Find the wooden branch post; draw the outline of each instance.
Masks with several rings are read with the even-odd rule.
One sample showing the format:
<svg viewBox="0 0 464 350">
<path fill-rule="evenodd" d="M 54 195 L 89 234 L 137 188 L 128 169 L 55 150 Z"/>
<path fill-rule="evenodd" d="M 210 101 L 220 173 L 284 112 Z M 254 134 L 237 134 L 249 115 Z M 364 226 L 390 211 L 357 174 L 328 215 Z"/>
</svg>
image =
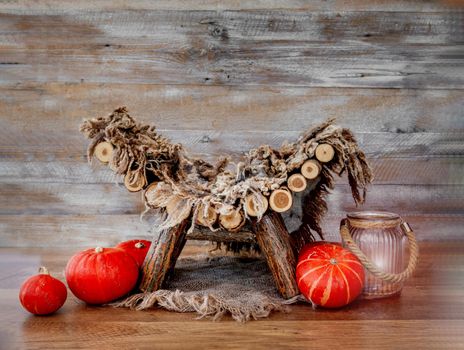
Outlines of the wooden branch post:
<svg viewBox="0 0 464 350">
<path fill-rule="evenodd" d="M 216 231 L 212 231 L 209 229 L 200 227 L 187 234 L 186 238 L 189 240 L 196 240 L 216 242 L 235 242 L 242 243 L 257 244 L 255 234 L 247 227 L 245 227 L 240 230 L 236 232 L 233 232 L 226 230 L 221 229 Z"/>
<path fill-rule="evenodd" d="M 268 211 L 260 221 L 252 220 L 252 226 L 258 243 L 266 259 L 275 281 L 277 287 L 280 293 L 284 298 L 288 299 L 299 294 L 295 277 L 296 259 L 290 241 L 290 237 L 280 214 L 274 211 Z"/>
<path fill-rule="evenodd" d="M 174 266 L 178 257 L 180 254 L 186 239 L 186 228 L 188 221 L 187 219 L 178 225 L 170 229 L 162 231 L 158 237 L 154 239 L 145 259 L 143 266 L 143 274 L 139 289 L 145 292 L 152 292 L 160 289 L 169 272 Z"/>
</svg>

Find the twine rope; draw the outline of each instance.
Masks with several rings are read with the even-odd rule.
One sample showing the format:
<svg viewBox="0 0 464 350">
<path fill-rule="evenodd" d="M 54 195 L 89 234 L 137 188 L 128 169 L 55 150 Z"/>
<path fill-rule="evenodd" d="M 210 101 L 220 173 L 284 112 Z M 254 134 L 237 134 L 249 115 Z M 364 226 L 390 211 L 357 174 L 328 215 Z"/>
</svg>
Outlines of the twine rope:
<svg viewBox="0 0 464 350">
<path fill-rule="evenodd" d="M 411 276 L 417 265 L 419 253 L 419 249 L 414 232 L 406 222 L 402 222 L 400 226 L 402 230 L 408 239 L 410 252 L 410 256 L 407 268 L 402 272 L 398 274 L 388 273 L 383 271 L 379 268 L 365 255 L 354 241 L 353 237 L 352 237 L 346 224 L 346 219 L 344 219 L 341 224 L 340 229 L 340 233 L 343 240 L 348 248 L 361 262 L 366 269 L 376 277 L 384 281 L 392 283 L 398 283 L 404 281 Z"/>
<path fill-rule="evenodd" d="M 351 218 L 350 216 L 349 221 L 349 225 L 352 227 L 365 229 L 376 228 L 384 229 L 389 228 L 393 228 L 397 227 L 401 225 L 402 221 L 399 217 L 391 219 L 381 220 L 382 219 L 374 220 L 367 220 Z"/>
</svg>

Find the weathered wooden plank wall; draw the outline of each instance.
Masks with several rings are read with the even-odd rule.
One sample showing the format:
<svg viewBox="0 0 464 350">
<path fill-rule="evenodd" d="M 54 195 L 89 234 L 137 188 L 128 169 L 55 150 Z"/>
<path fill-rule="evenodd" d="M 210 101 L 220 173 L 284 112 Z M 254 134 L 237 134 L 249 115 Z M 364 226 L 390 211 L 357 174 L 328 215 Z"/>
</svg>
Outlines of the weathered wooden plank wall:
<svg viewBox="0 0 464 350">
<path fill-rule="evenodd" d="M 148 235 L 149 225 L 139 221 L 138 215 L 143 209 L 139 194 L 131 194 L 113 183 L 118 180 L 108 169 L 98 165 L 90 167 L 85 160 L 86 141 L 77 131 L 82 118 L 109 113 L 116 106 L 126 105 L 135 117 L 155 123 L 162 132 L 207 159 L 228 152 L 234 157 L 263 142 L 277 146 L 286 139 L 292 140 L 304 129 L 329 117 L 338 117 L 338 123 L 353 130 L 373 164 L 376 177 L 365 208 L 386 209 L 401 213 L 417 228 L 419 239 L 464 239 L 464 12 L 458 1 L 278 1 L 229 1 L 205 0 L 193 3 L 178 1 L 74 1 L 0 1 L 0 246 L 50 246 L 109 244 L 126 237 Z M 338 222 L 345 212 L 354 208 L 345 179 L 341 179 L 330 199 L 330 211 L 325 224 L 331 238 L 335 239 Z"/>
</svg>

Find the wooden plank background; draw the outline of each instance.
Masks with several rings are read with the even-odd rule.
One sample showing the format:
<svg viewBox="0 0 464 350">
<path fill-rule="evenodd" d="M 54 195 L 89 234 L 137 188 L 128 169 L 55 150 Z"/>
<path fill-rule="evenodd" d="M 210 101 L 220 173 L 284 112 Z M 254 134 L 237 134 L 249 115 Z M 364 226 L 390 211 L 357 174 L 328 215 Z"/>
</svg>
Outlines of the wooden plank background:
<svg viewBox="0 0 464 350">
<path fill-rule="evenodd" d="M 330 117 L 336 117 L 339 124 L 352 129 L 373 165 L 376 178 L 363 209 L 382 209 L 402 213 L 416 229 L 420 240 L 464 240 L 464 11 L 459 1 L 341 1 L 230 1 L 204 0 L 196 2 L 173 1 L 74 1 L 0 1 L 0 246 L 84 246 L 113 243 L 124 238 L 149 235 L 149 224 L 138 219 L 143 207 L 139 194 L 128 193 L 109 170 L 98 164 L 89 165 L 85 158 L 86 141 L 77 130 L 83 118 L 110 113 L 115 107 L 126 105 L 134 116 L 157 125 L 160 131 L 202 157 L 213 159 L 222 153 L 237 159 L 250 148 L 266 142 L 276 147 L 286 140 L 293 140 L 303 130 Z M 329 239 L 337 239 L 337 224 L 346 211 L 355 210 L 346 179 L 342 177 L 330 198 L 329 213 L 324 223 Z"/>
</svg>

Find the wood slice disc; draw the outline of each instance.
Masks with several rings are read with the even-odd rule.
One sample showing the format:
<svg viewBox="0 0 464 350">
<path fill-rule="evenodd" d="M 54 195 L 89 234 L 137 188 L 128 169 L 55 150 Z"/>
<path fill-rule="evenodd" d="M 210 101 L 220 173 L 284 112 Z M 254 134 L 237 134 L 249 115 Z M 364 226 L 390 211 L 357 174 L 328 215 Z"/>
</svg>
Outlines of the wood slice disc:
<svg viewBox="0 0 464 350">
<path fill-rule="evenodd" d="M 100 142 L 95 148 L 94 152 L 94 156 L 100 161 L 104 163 L 108 163 L 111 160 L 113 152 L 113 147 L 111 143 L 104 141 L 105 142 Z"/>
<path fill-rule="evenodd" d="M 245 217 L 243 213 L 240 209 L 237 209 L 226 215 L 223 214 L 219 215 L 219 222 L 222 227 L 227 230 L 232 231 L 236 231 L 240 229 L 244 225 L 245 221 Z"/>
<path fill-rule="evenodd" d="M 304 191 L 307 185 L 307 183 L 306 179 L 303 175 L 299 174 L 293 174 L 288 178 L 287 183 L 289 189 L 294 192 L 300 192 Z"/>
<path fill-rule="evenodd" d="M 270 207 L 275 211 L 280 213 L 288 210 L 291 208 L 293 201 L 290 191 L 282 189 L 277 189 L 272 192 L 269 200 L 270 204 Z"/>
<path fill-rule="evenodd" d="M 303 176 L 308 179 L 312 180 L 316 178 L 319 174 L 321 170 L 321 166 L 320 164 L 317 160 L 311 159 L 304 162 L 300 170 Z"/>
<path fill-rule="evenodd" d="M 245 199 L 245 209 L 248 216 L 256 217 L 260 214 L 263 215 L 266 211 L 268 207 L 269 204 L 267 199 L 264 195 L 260 194 L 251 194 L 253 195 L 248 195 Z M 255 208 L 254 202 L 253 200 L 257 197 L 259 197 L 263 204 L 263 208 L 259 211 Z"/>
<path fill-rule="evenodd" d="M 146 180 L 144 176 L 139 176 L 134 180 L 136 181 L 131 181 L 131 178 L 130 173 L 127 173 L 124 178 L 124 184 L 127 189 L 131 192 L 137 192 L 143 189 L 146 184 Z"/>
<path fill-rule="evenodd" d="M 218 215 L 214 209 L 213 207 L 209 206 L 206 213 L 205 212 L 205 206 L 202 204 L 200 204 L 198 210 L 198 215 L 196 221 L 199 224 L 203 226 L 208 227 L 212 226 L 217 221 Z"/>
<path fill-rule="evenodd" d="M 316 149 L 315 151 L 315 155 L 318 160 L 323 163 L 331 161 L 334 157 L 335 153 L 335 151 L 332 145 L 328 144 L 319 144 Z"/>
</svg>

